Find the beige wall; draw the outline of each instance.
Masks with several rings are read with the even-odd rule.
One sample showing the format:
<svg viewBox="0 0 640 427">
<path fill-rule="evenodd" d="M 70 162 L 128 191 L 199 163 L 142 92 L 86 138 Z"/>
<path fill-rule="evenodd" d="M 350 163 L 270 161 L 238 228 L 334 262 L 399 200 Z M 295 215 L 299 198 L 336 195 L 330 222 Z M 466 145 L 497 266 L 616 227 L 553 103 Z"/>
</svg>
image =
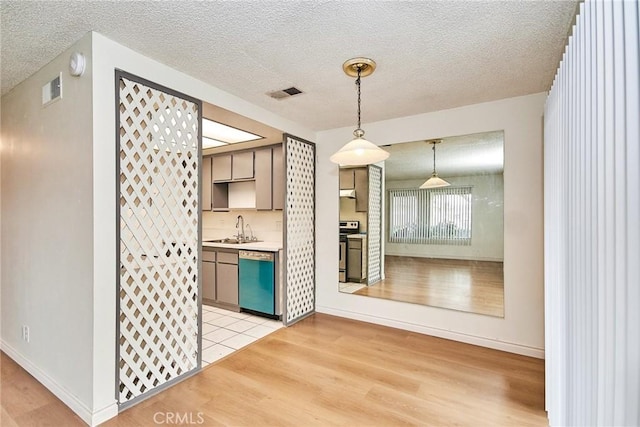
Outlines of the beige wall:
<svg viewBox="0 0 640 427">
<path fill-rule="evenodd" d="M 91 36 L 87 35 L 68 50 L 2 97 L 2 289 L 1 328 L 2 349 L 49 387 L 63 393 L 65 402 L 79 412 L 88 412 L 92 406 L 92 324 L 93 268 L 92 235 L 93 225 L 92 190 L 92 95 Z M 43 108 L 41 101 L 41 86 L 62 73 L 62 99 Z M 82 77 L 71 77 L 67 71 L 69 56 L 74 50 L 84 53 L 88 60 L 88 68 Z M 30 327 L 30 343 L 23 341 L 21 335 L 22 324 Z"/>
<path fill-rule="evenodd" d="M 346 198 L 344 197 L 339 199 L 339 207 L 340 211 L 339 215 L 339 219 L 347 221 L 350 220 L 356 220 L 360 222 L 360 232 L 366 232 L 368 224 L 367 223 L 368 217 L 366 212 L 356 212 L 356 199 L 352 198 Z M 336 192 L 336 198 L 338 195 Z"/>
<path fill-rule="evenodd" d="M 352 127 L 318 132 L 317 203 L 319 207 L 316 229 L 324 231 L 317 234 L 317 307 L 318 311 L 354 318 L 539 357 L 544 356 L 543 311 L 543 262 L 542 179 L 542 118 L 545 93 L 530 95 L 362 125 L 369 139 L 380 145 L 500 130 L 504 130 L 505 169 L 504 174 L 504 244 L 505 318 L 497 318 L 375 298 L 338 293 L 338 167 L 329 161 L 329 156 L 349 140 Z"/>
</svg>

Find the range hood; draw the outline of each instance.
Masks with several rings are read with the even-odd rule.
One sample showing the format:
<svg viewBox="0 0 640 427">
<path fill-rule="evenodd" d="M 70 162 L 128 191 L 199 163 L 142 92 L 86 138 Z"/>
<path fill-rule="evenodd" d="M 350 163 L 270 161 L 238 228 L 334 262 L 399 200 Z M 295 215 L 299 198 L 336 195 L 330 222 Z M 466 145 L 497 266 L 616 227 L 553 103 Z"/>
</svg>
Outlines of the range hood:
<svg viewBox="0 0 640 427">
<path fill-rule="evenodd" d="M 340 197 L 351 198 L 356 198 L 356 194 L 355 189 L 349 189 L 347 190 L 340 190 Z"/>
</svg>

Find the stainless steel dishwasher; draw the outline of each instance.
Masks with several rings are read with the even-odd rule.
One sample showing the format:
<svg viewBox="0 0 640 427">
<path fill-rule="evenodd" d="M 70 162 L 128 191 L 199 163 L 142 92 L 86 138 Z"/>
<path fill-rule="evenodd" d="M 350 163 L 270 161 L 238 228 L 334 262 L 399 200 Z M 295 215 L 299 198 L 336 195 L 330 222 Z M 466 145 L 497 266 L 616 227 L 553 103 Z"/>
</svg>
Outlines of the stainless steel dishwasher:
<svg viewBox="0 0 640 427">
<path fill-rule="evenodd" d="M 275 316 L 275 300 L 276 296 L 275 287 L 275 261 L 274 253 L 270 252 L 263 252 L 239 250 L 239 306 L 243 309 Z"/>
</svg>

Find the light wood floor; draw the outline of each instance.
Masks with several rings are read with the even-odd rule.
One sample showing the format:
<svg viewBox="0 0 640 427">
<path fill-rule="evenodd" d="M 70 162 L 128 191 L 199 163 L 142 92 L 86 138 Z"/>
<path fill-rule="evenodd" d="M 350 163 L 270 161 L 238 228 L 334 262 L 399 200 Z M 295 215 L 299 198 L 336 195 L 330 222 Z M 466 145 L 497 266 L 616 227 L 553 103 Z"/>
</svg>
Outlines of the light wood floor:
<svg viewBox="0 0 640 427">
<path fill-rule="evenodd" d="M 378 426 L 414 425 L 509 426 L 544 426 L 547 422 L 544 408 L 544 361 L 385 327 L 321 314 L 317 314 L 291 327 L 282 329 L 206 368 L 201 373 L 127 410 L 104 425 L 109 426 L 149 426 L 168 413 L 185 415 L 194 421 L 203 420 L 205 426 L 231 425 L 238 426 L 306 426 L 321 425 Z M 2 360 L 2 427 L 42 425 L 67 426 L 78 425 L 78 418 L 32 378 L 3 355 Z"/>
<path fill-rule="evenodd" d="M 0 426 L 4 427 L 27 426 L 85 426 L 87 425 L 56 397 L 5 354 L 1 352 L 0 363 Z"/>
<path fill-rule="evenodd" d="M 355 294 L 439 307 L 500 317 L 504 317 L 504 298 L 503 263 L 497 262 L 454 260 L 399 256 L 385 256 L 385 279 L 378 283 L 353 292 Z"/>
</svg>

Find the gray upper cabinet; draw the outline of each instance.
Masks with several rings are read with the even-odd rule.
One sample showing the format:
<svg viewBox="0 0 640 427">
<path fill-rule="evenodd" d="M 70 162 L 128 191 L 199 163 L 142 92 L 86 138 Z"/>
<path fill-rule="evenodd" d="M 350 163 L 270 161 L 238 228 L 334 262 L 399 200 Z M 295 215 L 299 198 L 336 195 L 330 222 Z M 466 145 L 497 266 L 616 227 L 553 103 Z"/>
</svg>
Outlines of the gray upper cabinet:
<svg viewBox="0 0 640 427">
<path fill-rule="evenodd" d="M 355 212 L 368 212 L 368 167 L 360 167 L 358 168 L 347 168 L 339 170 L 339 182 L 340 190 L 350 190 L 355 189 Z"/>
<path fill-rule="evenodd" d="M 354 171 L 355 187 L 354 185 L 356 196 L 356 205 L 355 210 L 358 212 L 367 212 L 368 210 L 369 189 L 368 182 L 368 168 L 355 168 Z"/>
<path fill-rule="evenodd" d="M 283 145 L 280 145 L 273 148 L 272 153 L 272 208 L 275 210 L 284 210 L 285 194 L 285 174 L 283 152 Z"/>
<path fill-rule="evenodd" d="M 250 179 L 254 178 L 254 151 L 245 151 L 247 152 L 234 153 L 232 156 L 232 180 Z"/>
<path fill-rule="evenodd" d="M 202 202 L 202 210 L 207 211 L 212 210 L 212 157 L 203 157 L 202 162 Z"/>
<path fill-rule="evenodd" d="M 340 190 L 349 190 L 355 188 L 355 184 L 354 169 L 340 169 L 339 174 L 339 178 Z"/>
<path fill-rule="evenodd" d="M 285 167 L 283 159 L 283 145 L 275 145 L 258 148 L 251 150 L 216 155 L 203 159 L 203 210 L 226 211 L 230 209 L 229 201 L 230 193 L 238 190 L 232 187 L 234 182 L 243 181 L 255 181 L 255 209 L 260 210 L 280 210 L 284 209 L 285 191 Z"/>
<path fill-rule="evenodd" d="M 272 182 L 272 148 L 255 149 L 255 161 L 256 205 L 256 209 L 261 210 L 272 210 L 272 191 L 273 187 Z"/>
<path fill-rule="evenodd" d="M 212 172 L 213 182 L 220 181 L 229 181 L 232 177 L 231 172 L 232 158 L 231 153 L 227 155 L 221 155 L 212 157 Z"/>
<path fill-rule="evenodd" d="M 228 183 L 213 183 L 212 194 L 212 210 L 228 210 L 229 206 L 228 195 Z"/>
</svg>

